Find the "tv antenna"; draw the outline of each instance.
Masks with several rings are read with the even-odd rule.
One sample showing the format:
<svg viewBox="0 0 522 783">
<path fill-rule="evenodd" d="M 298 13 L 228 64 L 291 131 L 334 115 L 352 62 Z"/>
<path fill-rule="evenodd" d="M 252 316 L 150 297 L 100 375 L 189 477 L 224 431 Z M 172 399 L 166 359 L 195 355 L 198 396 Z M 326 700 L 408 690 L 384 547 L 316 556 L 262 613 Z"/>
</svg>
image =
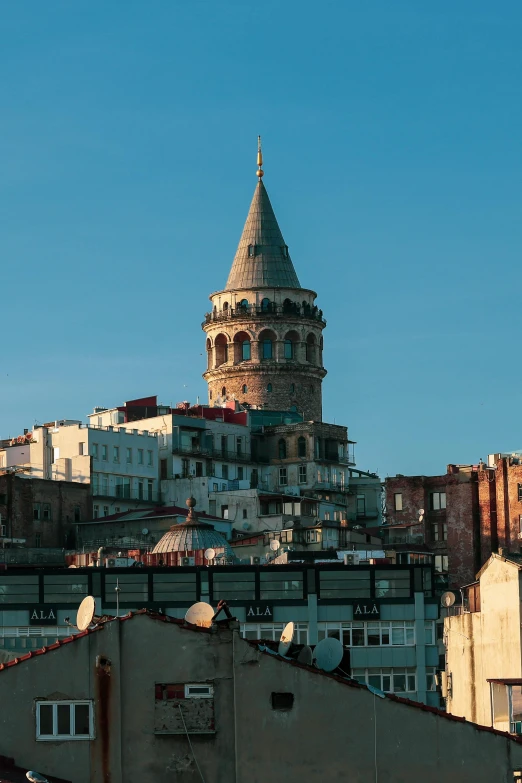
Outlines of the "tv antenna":
<svg viewBox="0 0 522 783">
<path fill-rule="evenodd" d="M 311 665 L 313 660 L 313 654 L 312 650 L 309 646 L 305 645 L 300 651 L 297 657 L 297 661 L 302 664 Z"/>
<path fill-rule="evenodd" d="M 285 656 L 291 647 L 295 629 L 294 623 L 292 622 L 287 623 L 282 632 L 281 635 L 278 648 L 278 655 Z"/>
<path fill-rule="evenodd" d="M 342 660 L 344 653 L 344 649 L 342 644 L 339 640 L 332 637 L 326 637 L 317 644 L 313 653 L 313 658 L 316 667 L 327 672 L 333 671 L 338 667 Z"/>
<path fill-rule="evenodd" d="M 216 553 L 215 549 L 211 548 L 205 549 L 204 556 L 207 561 L 212 561 L 216 558 Z"/>
<path fill-rule="evenodd" d="M 442 593 L 441 600 L 441 606 L 447 608 L 452 607 L 455 602 L 456 598 L 454 593 L 450 591 Z"/>
<path fill-rule="evenodd" d="M 86 631 L 93 621 L 95 610 L 95 599 L 91 596 L 87 596 L 82 601 L 78 609 L 77 613 L 76 626 L 79 631 Z"/>
<path fill-rule="evenodd" d="M 212 606 L 204 602 L 197 602 L 188 609 L 185 615 L 185 622 L 195 626 L 210 628 L 215 612 Z"/>
</svg>

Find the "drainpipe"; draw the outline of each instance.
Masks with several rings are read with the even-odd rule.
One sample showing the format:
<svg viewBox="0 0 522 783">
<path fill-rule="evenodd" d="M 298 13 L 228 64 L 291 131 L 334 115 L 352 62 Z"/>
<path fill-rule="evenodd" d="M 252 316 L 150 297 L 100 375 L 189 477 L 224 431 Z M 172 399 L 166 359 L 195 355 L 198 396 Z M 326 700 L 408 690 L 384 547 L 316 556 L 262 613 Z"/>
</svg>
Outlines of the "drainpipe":
<svg viewBox="0 0 522 783">
<path fill-rule="evenodd" d="M 103 552 L 104 552 L 104 547 L 102 546 L 100 546 L 97 553 L 97 566 L 101 566 L 102 564 L 102 560 L 101 560 Z"/>
</svg>

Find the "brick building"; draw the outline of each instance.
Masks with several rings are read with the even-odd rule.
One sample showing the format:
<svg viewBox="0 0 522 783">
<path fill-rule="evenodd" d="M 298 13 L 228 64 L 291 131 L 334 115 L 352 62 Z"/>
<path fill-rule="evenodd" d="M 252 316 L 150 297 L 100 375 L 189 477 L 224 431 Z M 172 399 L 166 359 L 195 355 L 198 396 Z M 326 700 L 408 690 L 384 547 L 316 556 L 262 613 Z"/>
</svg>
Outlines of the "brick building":
<svg viewBox="0 0 522 783">
<path fill-rule="evenodd" d="M 20 543 L 28 547 L 70 547 L 74 545 L 75 524 L 92 518 L 92 500 L 90 484 L 40 479 L 27 479 L 13 472 L 4 472 L 0 477 L 0 546 L 11 546 Z"/>
<path fill-rule="evenodd" d="M 424 555 L 433 557 L 438 584 L 441 590 L 471 582 L 480 566 L 491 553 L 491 538 L 480 534 L 481 525 L 479 509 L 479 466 L 448 465 L 446 474 L 437 476 L 394 476 L 385 480 L 386 504 L 385 551 L 393 551 L 397 562 L 409 562 Z"/>
</svg>

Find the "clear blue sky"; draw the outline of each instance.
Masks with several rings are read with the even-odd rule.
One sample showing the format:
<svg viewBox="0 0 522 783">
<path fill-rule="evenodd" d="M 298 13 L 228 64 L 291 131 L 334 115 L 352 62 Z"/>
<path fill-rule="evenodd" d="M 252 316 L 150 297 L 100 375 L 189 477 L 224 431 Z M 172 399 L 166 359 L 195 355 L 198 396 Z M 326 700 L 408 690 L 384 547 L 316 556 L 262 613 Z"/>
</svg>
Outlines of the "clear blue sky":
<svg viewBox="0 0 522 783">
<path fill-rule="evenodd" d="M 474 462 L 492 451 L 522 448 L 519 418 L 522 383 L 520 335 L 522 215 L 522 5 L 517 1 L 465 0 L 428 3 L 417 0 L 249 1 L 158 0 L 31 2 L 2 3 L 0 20 L 1 116 L 0 235 L 1 283 L 0 436 L 14 435 L 38 421 L 67 417 L 82 418 L 96 405 L 113 406 L 135 396 L 157 393 L 165 403 L 205 396 L 202 320 L 210 292 L 224 286 L 255 184 L 256 136 L 263 134 L 267 188 L 302 284 L 317 290 L 326 317 L 324 419 L 348 425 L 360 467 L 385 474 L 444 472 L 447 462 Z"/>
</svg>

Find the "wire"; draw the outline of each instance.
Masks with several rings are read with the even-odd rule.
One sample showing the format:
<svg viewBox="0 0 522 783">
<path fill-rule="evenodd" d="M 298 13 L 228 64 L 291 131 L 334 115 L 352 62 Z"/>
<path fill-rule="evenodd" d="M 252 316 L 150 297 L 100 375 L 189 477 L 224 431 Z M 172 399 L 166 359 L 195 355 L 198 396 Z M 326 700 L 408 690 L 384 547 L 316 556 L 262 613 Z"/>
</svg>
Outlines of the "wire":
<svg viewBox="0 0 522 783">
<path fill-rule="evenodd" d="M 186 734 L 190 749 L 192 755 L 198 771 L 201 779 L 202 783 L 205 783 L 205 781 L 198 763 L 194 753 L 192 745 L 188 731 L 185 722 L 181 705 L 177 705 L 180 711 L 184 729 Z"/>
</svg>

